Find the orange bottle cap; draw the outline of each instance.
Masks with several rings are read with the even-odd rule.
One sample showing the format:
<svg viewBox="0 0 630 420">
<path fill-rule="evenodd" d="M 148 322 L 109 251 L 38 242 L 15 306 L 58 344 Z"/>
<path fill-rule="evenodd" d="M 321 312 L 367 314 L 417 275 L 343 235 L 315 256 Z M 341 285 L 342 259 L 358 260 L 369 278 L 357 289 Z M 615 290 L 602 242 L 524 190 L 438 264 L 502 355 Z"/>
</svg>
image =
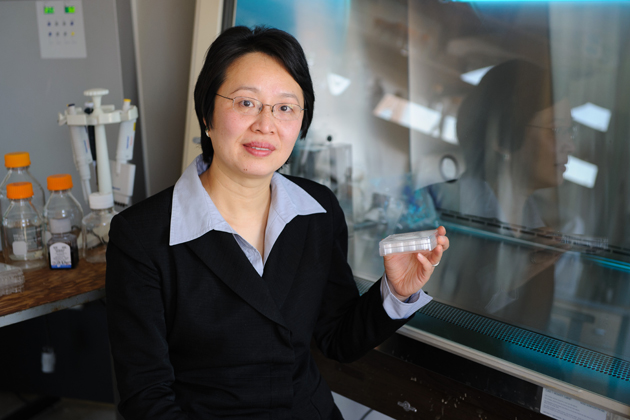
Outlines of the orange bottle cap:
<svg viewBox="0 0 630 420">
<path fill-rule="evenodd" d="M 72 178 L 70 174 L 58 174 L 52 175 L 47 177 L 47 189 L 52 191 L 67 190 L 73 188 Z"/>
<path fill-rule="evenodd" d="M 12 183 L 7 185 L 7 197 L 10 199 L 19 199 L 28 198 L 33 196 L 33 190 L 31 182 L 18 182 L 16 183 Z"/>
<path fill-rule="evenodd" d="M 8 153 L 4 155 L 5 163 L 5 167 L 10 168 L 16 168 L 21 167 L 30 166 L 31 162 L 30 160 L 30 156 L 28 152 L 14 152 L 12 153 Z"/>
</svg>

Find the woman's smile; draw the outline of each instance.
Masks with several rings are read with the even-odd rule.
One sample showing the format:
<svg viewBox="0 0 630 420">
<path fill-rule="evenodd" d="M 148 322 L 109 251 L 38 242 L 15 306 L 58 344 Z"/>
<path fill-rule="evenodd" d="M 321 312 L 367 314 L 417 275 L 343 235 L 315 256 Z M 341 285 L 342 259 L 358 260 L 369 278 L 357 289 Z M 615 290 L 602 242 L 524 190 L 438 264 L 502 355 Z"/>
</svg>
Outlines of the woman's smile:
<svg viewBox="0 0 630 420">
<path fill-rule="evenodd" d="M 272 145 L 267 143 L 259 142 L 252 142 L 244 144 L 244 146 L 246 151 L 251 154 L 258 157 L 265 157 L 270 155 L 277 149 Z"/>
</svg>

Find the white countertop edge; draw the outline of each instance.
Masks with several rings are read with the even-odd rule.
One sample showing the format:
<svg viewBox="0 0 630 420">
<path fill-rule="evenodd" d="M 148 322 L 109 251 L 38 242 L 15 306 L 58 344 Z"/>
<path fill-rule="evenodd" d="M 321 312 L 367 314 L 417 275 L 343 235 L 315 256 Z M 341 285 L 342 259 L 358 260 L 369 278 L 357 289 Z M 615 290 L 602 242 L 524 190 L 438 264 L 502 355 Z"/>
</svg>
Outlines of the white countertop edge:
<svg viewBox="0 0 630 420">
<path fill-rule="evenodd" d="M 105 297 L 105 288 L 104 288 L 94 290 L 54 302 L 48 303 L 6 315 L 0 317 L 0 327 L 2 327 L 17 323 L 51 313 L 56 311 L 61 310 L 100 299 Z"/>
</svg>

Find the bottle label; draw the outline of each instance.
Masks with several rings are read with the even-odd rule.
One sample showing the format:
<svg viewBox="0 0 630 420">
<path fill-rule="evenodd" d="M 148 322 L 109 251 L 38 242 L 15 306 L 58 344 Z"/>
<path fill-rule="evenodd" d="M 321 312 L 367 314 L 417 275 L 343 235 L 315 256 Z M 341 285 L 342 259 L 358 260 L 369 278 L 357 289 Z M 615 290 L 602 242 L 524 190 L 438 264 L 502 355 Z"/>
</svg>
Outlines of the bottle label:
<svg viewBox="0 0 630 420">
<path fill-rule="evenodd" d="M 43 249 L 42 248 L 41 227 L 37 226 L 30 226 L 32 227 L 20 228 L 9 228 L 8 234 L 12 241 L 13 254 L 17 256 L 23 256 L 30 252 L 32 252 Z"/>
<path fill-rule="evenodd" d="M 68 268 L 72 268 L 72 263 L 71 248 L 68 244 L 62 243 L 55 243 L 49 246 L 50 262 L 50 267 L 54 269 Z"/>
<path fill-rule="evenodd" d="M 22 256 L 27 254 L 27 242 L 23 241 L 19 240 L 21 241 L 14 241 L 12 245 L 13 250 L 13 254 L 17 256 Z"/>
</svg>

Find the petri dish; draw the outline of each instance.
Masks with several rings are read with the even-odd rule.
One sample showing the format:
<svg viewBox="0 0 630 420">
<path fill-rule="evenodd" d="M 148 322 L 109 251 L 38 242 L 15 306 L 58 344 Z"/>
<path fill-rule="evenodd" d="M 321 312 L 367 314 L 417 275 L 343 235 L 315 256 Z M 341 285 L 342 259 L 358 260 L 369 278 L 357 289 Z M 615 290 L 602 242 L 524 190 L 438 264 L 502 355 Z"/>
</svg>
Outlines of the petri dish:
<svg viewBox="0 0 630 420">
<path fill-rule="evenodd" d="M 391 235 L 380 241 L 379 246 L 379 252 L 380 256 L 404 253 L 416 253 L 422 251 L 431 251 L 437 244 L 437 229 L 431 230 L 398 234 Z"/>
</svg>

